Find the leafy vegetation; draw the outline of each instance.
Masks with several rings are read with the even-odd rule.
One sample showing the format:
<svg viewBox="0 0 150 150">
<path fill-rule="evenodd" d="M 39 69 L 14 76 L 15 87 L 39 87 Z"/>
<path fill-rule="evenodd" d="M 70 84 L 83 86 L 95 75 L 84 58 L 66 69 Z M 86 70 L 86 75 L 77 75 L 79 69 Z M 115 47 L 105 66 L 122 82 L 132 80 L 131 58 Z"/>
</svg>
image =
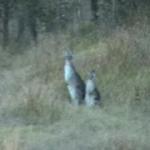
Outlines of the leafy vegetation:
<svg viewBox="0 0 150 150">
<path fill-rule="evenodd" d="M 97 32 L 96 38 L 94 37 L 95 33 L 84 37 L 85 33 L 80 37 L 62 33 L 52 34 L 48 36 L 41 37 L 40 42 L 37 46 L 30 46 L 23 52 L 15 55 L 10 53 L 11 47 L 6 51 L 1 50 L 0 55 L 0 66 L 1 70 L 0 75 L 0 149 L 5 150 L 56 150 L 60 149 L 65 150 L 94 150 L 146 150 L 150 149 L 149 138 L 150 140 L 150 121 L 149 117 L 150 113 L 150 70 L 149 66 L 150 60 L 149 42 L 150 36 L 150 31 L 147 23 L 135 25 L 129 28 L 119 28 L 110 34 L 105 36 L 101 36 L 101 32 Z M 63 80 L 63 53 L 70 45 L 74 48 L 75 58 L 75 63 L 84 80 L 88 71 L 94 68 L 97 74 L 97 84 L 101 92 L 102 98 L 102 106 L 99 108 L 86 108 L 85 106 L 75 107 L 69 103 L 69 98 Z"/>
</svg>

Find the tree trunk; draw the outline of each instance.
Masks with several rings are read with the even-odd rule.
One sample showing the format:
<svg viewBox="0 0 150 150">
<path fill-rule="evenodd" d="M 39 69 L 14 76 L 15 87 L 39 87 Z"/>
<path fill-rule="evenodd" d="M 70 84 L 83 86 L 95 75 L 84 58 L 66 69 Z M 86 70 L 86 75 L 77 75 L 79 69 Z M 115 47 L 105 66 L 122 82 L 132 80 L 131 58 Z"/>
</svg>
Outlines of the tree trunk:
<svg viewBox="0 0 150 150">
<path fill-rule="evenodd" d="M 80 0 L 80 15 L 81 23 L 87 23 L 91 22 L 92 17 L 91 4 L 91 0 Z"/>
<path fill-rule="evenodd" d="M 112 0 L 112 21 L 113 25 L 116 25 L 117 17 L 116 19 L 117 15 L 116 17 L 117 13 L 116 10 L 117 12 L 117 0 Z"/>
<path fill-rule="evenodd" d="M 25 28 L 25 21 L 24 16 L 23 18 L 22 16 L 18 18 L 18 27 L 17 38 L 17 42 L 19 42 L 22 38 L 24 34 Z"/>
<path fill-rule="evenodd" d="M 37 23 L 38 13 L 39 1 L 37 0 L 32 0 L 32 1 L 30 0 L 28 3 L 26 9 L 27 7 L 27 20 L 28 28 L 32 38 L 35 43 L 36 45 L 38 41 L 38 36 Z"/>
<path fill-rule="evenodd" d="M 92 15 L 92 19 L 96 24 L 98 20 L 98 0 L 91 0 L 91 5 Z"/>
<path fill-rule="evenodd" d="M 35 42 L 36 45 L 37 43 L 38 34 L 37 29 L 37 20 L 36 16 L 31 16 L 27 19 L 29 19 L 28 22 L 29 29 L 34 42 Z"/>
<path fill-rule="evenodd" d="M 3 46 L 4 48 L 8 45 L 9 41 L 9 8 L 10 10 L 9 6 L 9 2 L 10 1 L 6 0 L 3 2 Z"/>
</svg>

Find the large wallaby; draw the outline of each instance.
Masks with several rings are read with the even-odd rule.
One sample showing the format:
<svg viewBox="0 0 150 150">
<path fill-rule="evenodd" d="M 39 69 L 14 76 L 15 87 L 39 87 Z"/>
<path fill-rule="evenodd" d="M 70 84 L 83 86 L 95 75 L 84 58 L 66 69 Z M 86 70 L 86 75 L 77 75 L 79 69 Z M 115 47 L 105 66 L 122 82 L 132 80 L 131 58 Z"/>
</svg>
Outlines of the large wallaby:
<svg viewBox="0 0 150 150">
<path fill-rule="evenodd" d="M 73 57 L 72 52 L 67 52 L 65 53 L 65 57 L 64 74 L 65 82 L 67 83 L 67 87 L 71 98 L 71 102 L 76 105 L 82 104 L 84 102 L 85 92 L 85 86 L 84 82 L 81 78 L 77 71 L 76 70 L 76 69 L 73 63 Z"/>
<path fill-rule="evenodd" d="M 91 71 L 88 76 L 88 79 L 86 81 L 85 94 L 86 92 L 85 97 L 85 104 L 90 107 L 94 106 L 98 104 L 99 106 L 100 102 L 100 98 L 101 100 L 100 93 L 97 88 L 96 85 L 96 75 L 95 71 Z"/>
</svg>

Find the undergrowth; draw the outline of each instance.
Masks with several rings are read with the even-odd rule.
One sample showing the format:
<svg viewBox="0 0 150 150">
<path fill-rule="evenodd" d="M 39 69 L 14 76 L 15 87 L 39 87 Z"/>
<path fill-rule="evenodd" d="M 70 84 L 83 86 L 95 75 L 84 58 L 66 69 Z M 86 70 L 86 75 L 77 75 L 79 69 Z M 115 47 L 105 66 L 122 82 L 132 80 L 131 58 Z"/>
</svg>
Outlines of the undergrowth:
<svg viewBox="0 0 150 150">
<path fill-rule="evenodd" d="M 138 24 L 130 28 L 125 29 L 121 28 L 117 29 L 108 36 L 103 37 L 97 33 L 96 40 L 93 34 L 87 36 L 75 37 L 71 37 L 74 35 L 57 34 L 59 35 L 50 35 L 41 40 L 38 46 L 32 46 L 22 53 L 13 55 L 9 52 L 11 49 L 6 52 L 1 48 L 0 53 L 0 66 L 1 70 L 0 75 L 0 149 L 5 150 L 39 150 L 43 149 L 48 150 L 56 150 L 60 149 L 69 150 L 74 150 L 78 149 L 87 150 L 93 149 L 98 150 L 105 150 L 109 149 L 120 150 L 134 150 L 149 149 L 150 147 L 148 139 L 150 138 L 149 132 L 150 96 L 150 70 L 149 66 L 150 62 L 150 52 L 149 48 L 150 32 L 148 25 L 145 24 L 142 26 Z M 64 53 L 69 47 L 73 47 L 75 58 L 74 62 L 83 79 L 86 79 L 87 73 L 92 69 L 96 69 L 97 79 L 97 85 L 101 93 L 102 99 L 102 107 L 89 109 L 84 106 L 75 107 L 70 104 L 68 93 L 63 78 L 63 57 Z"/>
</svg>

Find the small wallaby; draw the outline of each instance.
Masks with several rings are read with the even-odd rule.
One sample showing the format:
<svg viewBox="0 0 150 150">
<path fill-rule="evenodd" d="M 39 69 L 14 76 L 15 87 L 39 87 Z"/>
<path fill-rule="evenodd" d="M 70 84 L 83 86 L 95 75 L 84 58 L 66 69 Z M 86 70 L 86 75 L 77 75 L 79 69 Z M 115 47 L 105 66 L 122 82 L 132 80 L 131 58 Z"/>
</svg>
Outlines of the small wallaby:
<svg viewBox="0 0 150 150">
<path fill-rule="evenodd" d="M 65 55 L 64 73 L 64 77 L 65 81 L 67 84 L 68 91 L 71 98 L 71 102 L 75 105 L 83 104 L 85 95 L 85 86 L 84 82 L 81 78 L 77 71 L 76 70 L 76 69 L 73 63 L 73 56 L 72 52 L 66 52 Z"/>
<path fill-rule="evenodd" d="M 85 95 L 85 104 L 90 107 L 97 105 L 101 104 L 100 103 L 100 98 L 101 100 L 100 93 L 97 88 L 96 85 L 96 74 L 94 70 L 90 72 L 88 76 L 88 79 L 86 80 Z"/>
</svg>

